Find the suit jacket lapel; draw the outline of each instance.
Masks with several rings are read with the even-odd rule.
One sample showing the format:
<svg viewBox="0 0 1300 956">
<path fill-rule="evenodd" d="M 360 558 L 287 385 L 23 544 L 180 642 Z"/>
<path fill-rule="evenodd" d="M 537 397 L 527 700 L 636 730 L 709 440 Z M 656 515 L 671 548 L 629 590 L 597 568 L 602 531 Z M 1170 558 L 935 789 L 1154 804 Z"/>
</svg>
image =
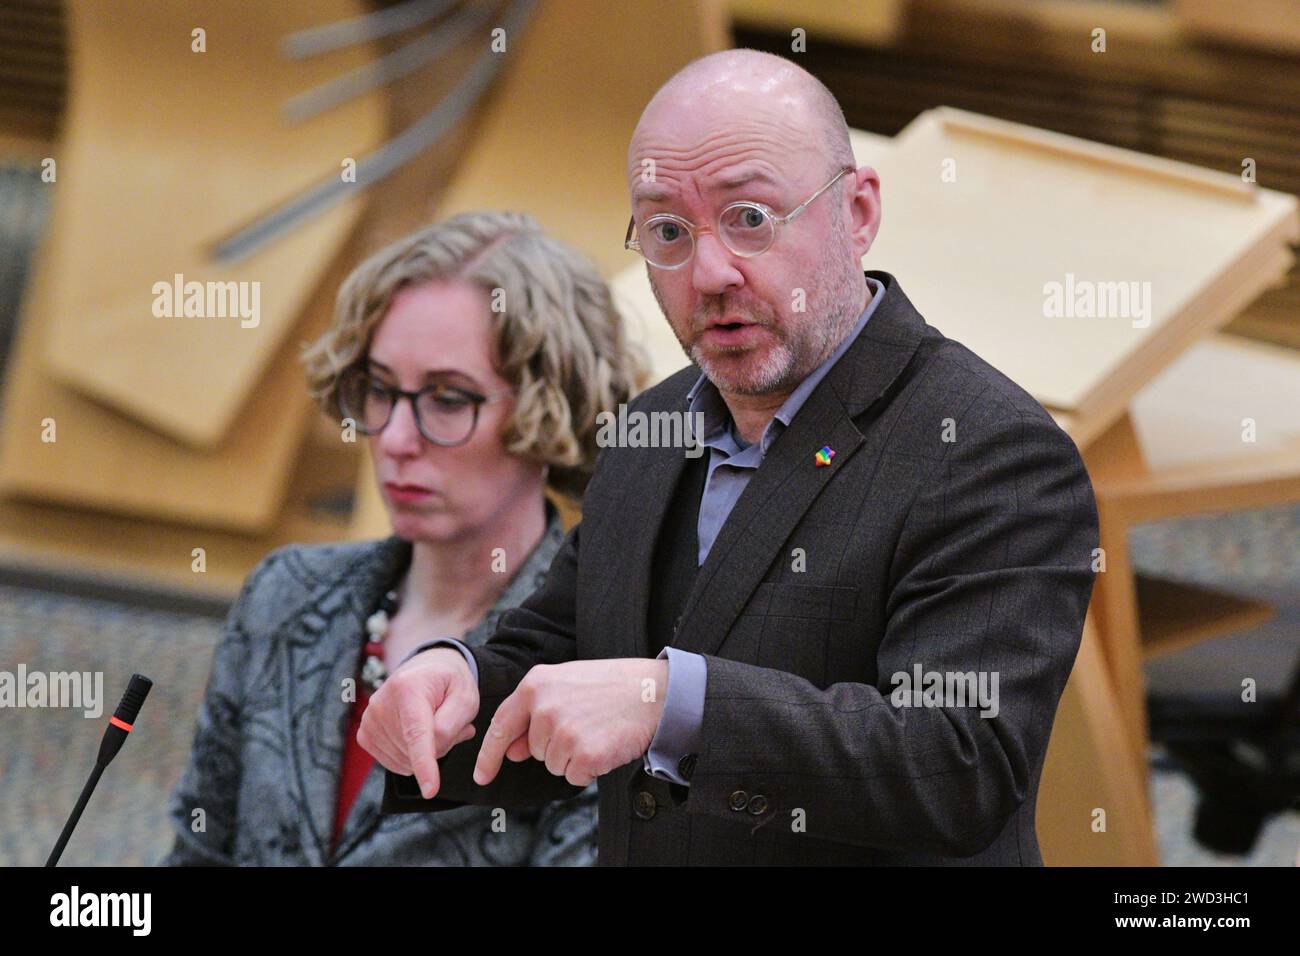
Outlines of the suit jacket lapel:
<svg viewBox="0 0 1300 956">
<path fill-rule="evenodd" d="M 926 326 L 893 277 L 880 271 L 868 274 L 886 285 L 886 294 L 859 337 L 840 358 L 773 444 L 726 520 L 704 564 L 700 568 L 684 608 L 683 625 L 672 645 L 684 650 L 708 654 L 716 651 L 771 565 L 781 547 L 822 490 L 864 444 L 864 436 L 853 421 L 885 392 L 912 358 Z M 817 468 L 813 455 L 825 444 L 837 452 L 830 466 Z M 636 580 L 649 580 L 648 572 Z"/>
<path fill-rule="evenodd" d="M 605 583 L 594 621 L 622 621 L 612 628 L 619 646 L 609 657 L 646 657 L 648 643 L 647 620 L 654 551 L 668 508 L 685 467 L 686 457 L 683 449 L 633 448 L 624 453 L 636 457 L 625 473 L 634 478 L 622 497 L 623 506 L 612 518 L 624 530 L 612 532 L 627 545 L 611 554 L 615 564 L 606 571 Z M 627 582 L 645 582 L 645 586 L 632 588 L 629 601 L 626 586 Z M 683 397 L 681 411 L 686 412 L 686 403 Z"/>
</svg>

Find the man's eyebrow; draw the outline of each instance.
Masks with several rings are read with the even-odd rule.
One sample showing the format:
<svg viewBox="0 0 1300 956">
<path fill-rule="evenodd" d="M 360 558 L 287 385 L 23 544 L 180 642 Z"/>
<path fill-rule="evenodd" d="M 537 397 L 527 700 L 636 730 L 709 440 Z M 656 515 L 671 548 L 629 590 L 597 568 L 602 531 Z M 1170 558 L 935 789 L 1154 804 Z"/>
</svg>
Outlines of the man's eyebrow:
<svg viewBox="0 0 1300 956">
<path fill-rule="evenodd" d="M 733 191 L 753 183 L 759 183 L 774 187 L 782 185 L 778 180 L 762 169 L 750 168 L 729 173 L 713 181 L 710 187 L 724 191 Z M 633 203 L 648 202 L 663 202 L 670 198 L 670 192 L 660 185 L 655 183 L 641 184 L 633 190 Z"/>
<path fill-rule="evenodd" d="M 762 169 L 751 168 L 731 173 L 716 180 L 716 186 L 724 190 L 733 190 L 757 181 L 772 186 L 779 186 L 778 181 Z"/>
<path fill-rule="evenodd" d="M 655 183 L 641 184 L 633 190 L 633 202 L 664 202 L 669 196 L 669 192 L 661 185 Z"/>
</svg>

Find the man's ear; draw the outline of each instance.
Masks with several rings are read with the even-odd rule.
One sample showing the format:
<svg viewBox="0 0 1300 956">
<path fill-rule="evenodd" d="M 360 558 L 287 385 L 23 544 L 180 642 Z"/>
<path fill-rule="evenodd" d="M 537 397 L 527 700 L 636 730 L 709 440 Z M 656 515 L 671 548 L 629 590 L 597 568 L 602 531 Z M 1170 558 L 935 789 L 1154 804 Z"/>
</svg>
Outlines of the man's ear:
<svg viewBox="0 0 1300 956">
<path fill-rule="evenodd" d="M 849 215 L 849 232 L 856 256 L 860 260 L 871 248 L 880 225 L 881 210 L 880 182 L 877 172 L 871 166 L 861 166 L 852 174 L 846 177 L 850 182 L 848 187 Z"/>
</svg>

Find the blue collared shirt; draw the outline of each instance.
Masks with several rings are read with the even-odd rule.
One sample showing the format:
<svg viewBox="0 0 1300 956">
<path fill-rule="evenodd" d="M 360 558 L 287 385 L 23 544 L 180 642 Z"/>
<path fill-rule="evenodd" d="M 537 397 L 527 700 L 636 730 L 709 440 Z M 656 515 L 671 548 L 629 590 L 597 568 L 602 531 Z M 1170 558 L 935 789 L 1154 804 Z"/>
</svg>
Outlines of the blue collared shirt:
<svg viewBox="0 0 1300 956">
<path fill-rule="evenodd" d="M 864 275 L 873 295 L 853 328 L 830 355 L 794 389 L 765 428 L 758 442 L 745 444 L 734 432 L 734 421 L 717 388 L 702 374 L 688 394 L 689 413 L 704 412 L 703 444 L 710 449 L 707 482 L 701 499 L 697 526 L 699 566 L 704 563 L 722 527 L 773 442 L 782 433 L 818 385 L 862 332 L 884 295 L 884 285 Z M 663 713 L 642 765 L 650 775 L 688 786 L 689 782 L 678 772 L 681 757 L 699 750 L 707 677 L 705 656 L 665 646 L 658 656 L 669 660 L 668 685 Z"/>
</svg>

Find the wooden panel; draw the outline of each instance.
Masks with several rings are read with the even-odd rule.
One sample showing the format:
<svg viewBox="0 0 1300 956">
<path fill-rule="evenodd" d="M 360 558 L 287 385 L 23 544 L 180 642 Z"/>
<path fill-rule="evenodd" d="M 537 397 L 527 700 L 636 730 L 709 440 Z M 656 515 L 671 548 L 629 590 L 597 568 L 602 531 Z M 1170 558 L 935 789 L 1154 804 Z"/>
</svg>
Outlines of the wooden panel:
<svg viewBox="0 0 1300 956">
<path fill-rule="evenodd" d="M 1300 501 L 1300 476 L 1297 472 L 1295 455 L 1289 452 L 1268 454 L 1165 469 L 1143 478 L 1097 484 L 1097 494 L 1106 496 L 1125 522 L 1134 523 L 1202 513 L 1269 507 Z"/>
<path fill-rule="evenodd" d="M 365 12 L 360 0 L 326 0 L 306 5 L 230 0 L 195 13 L 186 2 L 151 3 L 147 16 L 125 16 L 108 0 L 77 0 L 69 5 L 73 81 L 49 248 L 43 265 L 59 277 L 45 313 L 34 317 L 50 326 L 42 354 L 56 378 L 195 448 L 215 448 L 234 424 L 363 208 L 359 195 L 324 213 L 244 262 L 227 267 L 210 260 L 212 241 L 321 179 L 339 175 L 342 158 L 363 156 L 383 140 L 385 116 L 381 97 L 358 99 L 297 126 L 282 119 L 279 106 L 288 96 L 367 61 L 374 51 L 366 44 L 307 61 L 285 60 L 277 46 L 291 30 Z M 240 318 L 154 317 L 154 283 L 170 283 L 178 273 L 187 281 L 260 283 L 260 317 L 256 327 L 242 328 Z M 191 29 L 206 29 L 207 52 L 191 52 Z"/>
<path fill-rule="evenodd" d="M 241 411 L 241 423 L 223 444 L 208 453 L 190 449 L 51 380 L 38 360 L 48 329 L 52 289 L 61 279 L 38 259 L 6 380 L 3 428 L 0 432 L 0 488 L 5 494 L 120 513 L 254 533 L 269 530 L 283 499 L 312 409 L 297 356 L 297 340 L 313 337 L 326 319 L 338 274 L 322 286 L 292 340 L 285 343 L 251 400 Z M 45 419 L 54 420 L 56 440 L 50 444 L 41 439 Z"/>
<path fill-rule="evenodd" d="M 0 154 L 4 150 L 6 136 L 48 144 L 55 140 L 64 111 L 67 91 L 67 58 L 63 4 L 60 0 L 6 0 L 0 13 Z"/>
<path fill-rule="evenodd" d="M 1131 407 L 1138 438 L 1154 470 L 1249 456 L 1291 452 L 1295 455 L 1296 471 L 1300 477 L 1300 352 L 1222 334 L 1197 343 L 1138 393 Z M 1254 420 L 1254 439 L 1248 440 L 1243 421 Z"/>
<path fill-rule="evenodd" d="M 317 506 L 318 500 L 346 495 L 355 480 L 357 457 L 354 450 L 339 443 L 335 431 L 332 441 L 309 438 L 296 466 L 281 508 L 264 534 L 249 535 L 184 523 L 165 522 L 17 499 L 0 498 L 0 563 L 33 572 L 47 570 L 60 576 L 75 575 L 99 582 L 171 589 L 183 594 L 233 600 L 249 571 L 275 547 L 292 543 L 319 543 L 346 537 L 346 517 Z M 195 548 L 204 548 L 205 570 L 197 574 L 193 566 Z"/>
<path fill-rule="evenodd" d="M 716 0 L 667 0 L 627 5 L 614 17 L 604 0 L 551 0 L 537 7 L 513 64 L 483 114 L 480 127 L 437 211 L 440 217 L 477 208 L 508 208 L 532 213 L 549 233 L 585 252 L 607 276 L 626 266 L 629 253 L 621 246 L 629 213 L 626 176 L 628 143 L 636 121 L 659 85 L 690 60 L 728 45 L 722 9 Z M 596 94 L 600 108 L 589 107 Z"/>
<path fill-rule="evenodd" d="M 1095 440 L 1088 445 L 1085 461 L 1090 477 L 1094 484 L 1124 480 L 1136 480 L 1149 476 L 1150 470 L 1130 414 L 1124 414 Z"/>
<path fill-rule="evenodd" d="M 765 29 L 790 36 L 792 29 L 801 28 L 807 32 L 805 39 L 811 44 L 829 36 L 841 41 L 865 45 L 884 45 L 898 36 L 902 27 L 907 0 L 874 0 L 868 3 L 845 3 L 841 0 L 803 0 L 795 6 L 787 0 L 728 0 L 727 5 L 733 19 L 749 27 Z"/>
<path fill-rule="evenodd" d="M 930 322 L 986 359 L 1047 405 L 1072 414 L 1075 427 L 1095 434 L 1121 414 L 1130 397 L 1197 335 L 1226 322 L 1241 304 L 1278 279 L 1290 260 L 1285 244 L 1300 228 L 1294 197 L 1252 188 L 1233 177 L 959 111 L 939 109 L 917 118 L 879 160 L 885 221 L 867 262 L 894 272 Z M 1086 282 L 1150 282 L 1150 320 L 1143 328 L 1144 317 L 1050 318 L 1045 315 L 1045 283 L 1066 283 L 1068 274 Z M 943 163 L 955 162 L 956 181 L 942 182 Z"/>
<path fill-rule="evenodd" d="M 1293 267 L 1287 286 L 1263 297 L 1225 327 L 1227 332 L 1255 340 L 1300 351 L 1300 277 Z"/>
<path fill-rule="evenodd" d="M 1117 464 L 1132 455 L 1132 448 L 1111 447 L 1110 433 L 1087 446 L 1086 457 L 1099 495 L 1105 497 L 1116 519 L 1128 524 L 1200 513 L 1269 506 L 1300 501 L 1300 356 L 1293 351 L 1223 333 L 1196 344 L 1136 396 L 1131 415 L 1134 438 L 1151 467 L 1136 469 Z M 1244 441 L 1242 420 L 1255 419 L 1255 442 Z"/>
<path fill-rule="evenodd" d="M 1300 11 L 1293 0 L 1235 0 L 1231 4 L 1218 0 L 1173 0 L 1174 11 L 1182 24 L 1191 32 L 1210 39 L 1232 41 L 1279 52 L 1300 53 Z"/>
<path fill-rule="evenodd" d="M 1140 621 L 1137 604 L 1136 577 L 1127 540 L 1129 524 L 1122 509 L 1104 495 L 1099 493 L 1100 545 L 1105 561 L 1104 569 L 1096 574 L 1089 614 L 1095 618 L 1106 664 L 1133 759 L 1139 762 L 1145 785 L 1146 757 L 1149 739 L 1145 702 L 1146 692 Z"/>
<path fill-rule="evenodd" d="M 238 319 L 156 319 L 151 315 L 152 281 L 165 281 L 179 268 L 192 280 L 213 276 L 208 265 L 195 274 L 181 261 L 207 244 L 209 233 L 252 214 L 269 199 L 321 173 L 312 169 L 331 143 L 376 141 L 382 129 L 376 104 L 338 115 L 357 126 L 340 131 L 338 118 L 298 128 L 309 155 L 289 150 L 293 168 L 267 161 L 265 127 L 275 126 L 280 96 L 312 80 L 314 71 L 292 75 L 274 45 L 299 15 L 268 13 L 231 24 L 249 10 L 237 4 L 200 23 L 173 7 L 115 33 L 102 3 L 78 7 L 79 37 L 101 43 L 100 48 L 77 47 L 77 63 L 90 63 L 89 74 L 79 72 L 68 143 L 59 153 L 60 173 L 49 234 L 33 274 L 22 336 L 10 367 L 0 457 L 0 487 L 9 495 L 251 533 L 269 532 L 284 496 L 311 409 L 296 351 L 328 315 L 359 207 L 337 209 L 290 236 L 281 247 L 250 260 L 250 270 L 221 276 L 263 281 L 262 317 L 258 328 L 240 328 Z M 251 52 L 286 75 L 261 81 L 246 138 L 232 111 L 249 109 L 249 83 L 258 79 L 239 59 Z M 181 91 L 165 104 L 150 90 L 132 102 L 106 74 L 121 69 L 125 86 L 204 87 L 201 95 L 221 101 L 195 104 Z M 157 430 L 159 409 L 182 429 L 202 418 L 204 451 L 196 450 Z M 145 68 L 120 46 L 132 41 L 178 48 Z M 66 387 L 49 373 L 45 355 L 65 374 L 93 371 L 78 383 L 113 407 Z M 128 287 L 146 317 L 123 315 L 112 290 Z M 208 54 L 189 53 L 189 29 L 196 24 L 208 29 Z M 59 442 L 41 442 L 41 421 L 56 420 Z M 222 394 L 213 377 L 237 375 L 245 381 Z M 264 32 L 252 46 L 240 47 L 241 31 L 259 26 Z M 354 4 L 335 3 L 320 12 L 342 16 L 362 9 Z M 321 66 L 331 73 L 352 60 L 350 53 Z M 81 90 L 83 78 L 104 79 L 94 90 Z M 173 69 L 166 83 L 148 69 Z M 162 29 L 184 23 L 179 39 Z M 155 104 L 158 110 L 140 111 L 139 102 Z M 120 413 L 125 404 L 144 418 Z M 96 102 L 115 90 L 113 103 Z M 130 256 L 106 255 L 128 247 Z"/>
<path fill-rule="evenodd" d="M 894 141 L 893 137 L 860 129 L 850 129 L 850 143 L 856 159 L 859 164 L 872 165 L 877 157 L 884 151 L 891 148 Z"/>
<path fill-rule="evenodd" d="M 1246 598 L 1216 590 L 1140 574 L 1135 578 L 1144 656 L 1148 660 L 1182 650 L 1204 641 L 1256 627 L 1268 621 L 1275 614 L 1275 608 L 1267 602 Z"/>
<path fill-rule="evenodd" d="M 1036 813 L 1039 840 L 1045 864 L 1057 866 L 1151 866 L 1159 864 L 1146 789 L 1145 772 L 1125 744 L 1127 736 L 1118 703 L 1105 667 L 1094 621 L 1088 618 L 1077 658 L 1057 711 L 1040 785 Z M 1105 831 L 1094 829 L 1098 810 L 1104 811 Z"/>
</svg>

